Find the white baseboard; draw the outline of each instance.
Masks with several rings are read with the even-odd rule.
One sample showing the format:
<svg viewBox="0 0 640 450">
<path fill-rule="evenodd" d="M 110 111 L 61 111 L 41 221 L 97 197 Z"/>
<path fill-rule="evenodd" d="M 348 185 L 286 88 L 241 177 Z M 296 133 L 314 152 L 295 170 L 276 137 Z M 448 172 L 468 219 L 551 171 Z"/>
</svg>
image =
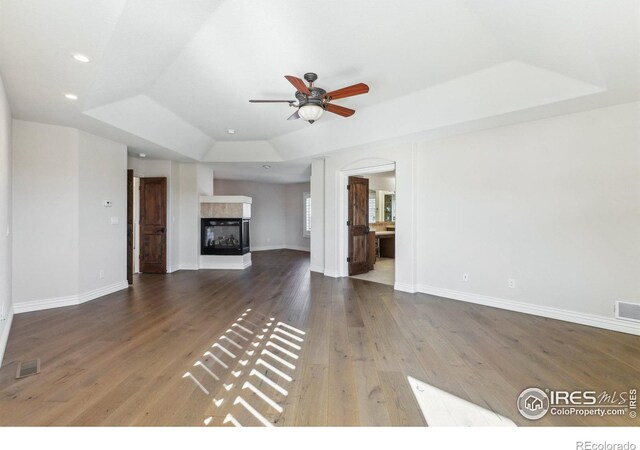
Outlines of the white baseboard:
<svg viewBox="0 0 640 450">
<path fill-rule="evenodd" d="M 188 264 L 180 264 L 167 269 L 166 273 L 168 274 L 170 273 L 174 273 L 181 270 L 197 270 L 200 268 L 196 265 Z"/>
<path fill-rule="evenodd" d="M 425 285 L 416 285 L 416 291 L 419 292 L 445 298 L 499 308 L 568 322 L 591 326 L 604 329 L 636 335 L 640 335 L 640 324 L 634 323 L 607 317 L 544 306 L 518 302 L 484 295 L 451 290 Z"/>
<path fill-rule="evenodd" d="M 16 302 L 14 305 L 14 312 L 17 314 L 48 309 L 77 305 L 78 303 L 78 295 L 71 295 L 73 296 L 68 296 L 44 299 L 40 299 L 23 302 Z"/>
<path fill-rule="evenodd" d="M 400 283 L 396 282 L 394 285 L 394 289 L 402 292 L 413 293 L 417 292 L 416 289 L 415 285 L 411 284 L 404 283 Z"/>
<path fill-rule="evenodd" d="M 297 246 L 286 245 L 286 246 L 282 248 L 296 251 L 310 252 L 310 248 L 309 247 Z"/>
<path fill-rule="evenodd" d="M 128 281 L 124 280 L 123 281 L 107 286 L 83 293 L 78 296 L 78 305 L 112 293 L 129 288 Z"/>
<path fill-rule="evenodd" d="M 199 270 L 199 269 L 198 265 L 194 264 L 182 264 L 180 265 L 179 265 L 177 270 Z"/>
<path fill-rule="evenodd" d="M 3 359 L 7 344 L 11 326 L 14 314 L 14 309 L 12 304 L 7 313 L 6 319 L 0 322 L 0 366 L 2 366 Z"/>
<path fill-rule="evenodd" d="M 54 298 L 35 300 L 24 302 L 18 302 L 13 305 L 14 311 L 17 314 L 42 310 L 68 306 L 78 305 L 115 292 L 128 288 L 128 282 L 126 280 L 107 286 L 75 295 Z"/>
<path fill-rule="evenodd" d="M 341 277 L 341 275 L 339 275 L 337 271 L 333 270 L 325 270 L 324 273 L 324 275 L 329 277 L 336 278 Z"/>
<path fill-rule="evenodd" d="M 324 266 L 321 266 L 311 265 L 309 268 L 310 271 L 324 274 Z"/>
</svg>

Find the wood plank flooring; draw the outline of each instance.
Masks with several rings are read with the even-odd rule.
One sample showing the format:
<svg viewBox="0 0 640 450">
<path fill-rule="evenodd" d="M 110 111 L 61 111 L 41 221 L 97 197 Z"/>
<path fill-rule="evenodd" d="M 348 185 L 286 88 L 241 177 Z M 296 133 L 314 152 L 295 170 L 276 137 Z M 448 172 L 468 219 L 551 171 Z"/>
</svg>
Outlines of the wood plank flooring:
<svg viewBox="0 0 640 450">
<path fill-rule="evenodd" d="M 253 253 L 254 266 L 244 271 L 182 271 L 167 275 L 140 275 L 132 288 L 79 306 L 15 315 L 0 377 L 0 425 L 189 425 L 261 425 L 264 421 L 277 426 L 426 426 L 406 378 L 411 376 L 511 419 L 521 426 L 578 425 L 638 425 L 638 421 L 623 417 L 548 416 L 534 423 L 519 416 L 515 402 L 522 389 L 533 386 L 552 389 L 625 390 L 640 385 L 640 337 L 423 295 L 396 292 L 389 286 L 350 278 L 334 279 L 308 272 L 308 253 L 283 250 Z M 41 374 L 18 380 L 14 379 L 17 362 L 40 357 Z"/>
</svg>

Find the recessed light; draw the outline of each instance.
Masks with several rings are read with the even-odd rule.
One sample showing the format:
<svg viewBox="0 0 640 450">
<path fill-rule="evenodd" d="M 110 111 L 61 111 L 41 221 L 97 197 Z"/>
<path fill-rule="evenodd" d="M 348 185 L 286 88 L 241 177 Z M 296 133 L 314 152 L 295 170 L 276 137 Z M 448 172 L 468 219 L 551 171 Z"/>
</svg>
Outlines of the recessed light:
<svg viewBox="0 0 640 450">
<path fill-rule="evenodd" d="M 145 153 L 141 153 L 138 155 L 142 158 L 145 158 L 146 156 L 146 154 Z"/>
<path fill-rule="evenodd" d="M 65 98 L 69 99 L 70 100 L 78 100 L 78 96 L 74 94 L 70 93 L 66 93 L 65 95 L 64 93 Z"/>
<path fill-rule="evenodd" d="M 78 53 L 74 53 L 76 54 L 73 54 L 73 58 L 78 61 L 84 63 L 89 63 L 90 61 L 90 60 L 86 55 Z"/>
<path fill-rule="evenodd" d="M 264 169 L 270 169 L 271 167 L 270 165 L 266 165 L 266 164 L 262 166 Z"/>
<path fill-rule="evenodd" d="M 229 134 L 235 134 L 236 132 L 236 130 L 234 129 L 228 129 L 227 132 Z"/>
</svg>

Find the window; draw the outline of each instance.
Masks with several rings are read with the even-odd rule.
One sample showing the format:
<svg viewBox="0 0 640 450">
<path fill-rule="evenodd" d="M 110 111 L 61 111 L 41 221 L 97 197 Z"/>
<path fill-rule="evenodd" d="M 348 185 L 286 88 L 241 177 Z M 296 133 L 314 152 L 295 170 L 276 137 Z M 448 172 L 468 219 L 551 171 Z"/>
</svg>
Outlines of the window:
<svg viewBox="0 0 640 450">
<path fill-rule="evenodd" d="M 310 193 L 306 192 L 303 194 L 304 200 L 304 214 L 303 221 L 304 225 L 303 230 L 303 237 L 310 237 L 311 231 L 311 198 Z"/>
<path fill-rule="evenodd" d="M 370 190 L 369 193 L 369 205 L 368 212 L 369 220 L 368 218 L 369 223 L 373 223 L 376 222 L 377 212 L 376 191 L 374 190 Z"/>
</svg>

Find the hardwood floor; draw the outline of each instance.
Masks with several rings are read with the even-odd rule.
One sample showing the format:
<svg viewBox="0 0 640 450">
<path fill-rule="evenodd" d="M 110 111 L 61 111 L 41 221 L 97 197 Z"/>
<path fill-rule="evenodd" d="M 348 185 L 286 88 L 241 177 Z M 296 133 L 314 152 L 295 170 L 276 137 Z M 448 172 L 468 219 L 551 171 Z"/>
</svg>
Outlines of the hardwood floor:
<svg viewBox="0 0 640 450">
<path fill-rule="evenodd" d="M 182 271 L 168 275 L 139 275 L 133 288 L 79 306 L 15 315 L 0 379 L 0 425 L 202 425 L 205 420 L 211 425 L 261 425 L 260 419 L 276 425 L 382 425 L 421 426 L 425 424 L 406 379 L 409 375 L 511 419 L 519 425 L 638 425 L 637 419 L 610 417 L 547 416 L 535 423 L 522 418 L 516 409 L 516 398 L 525 387 L 619 391 L 638 386 L 640 363 L 639 337 L 424 295 L 395 292 L 392 287 L 350 278 L 335 279 L 308 272 L 308 253 L 284 250 L 253 253 L 254 266 L 244 271 Z M 17 362 L 40 357 L 41 374 L 18 380 L 14 379 Z"/>
</svg>

